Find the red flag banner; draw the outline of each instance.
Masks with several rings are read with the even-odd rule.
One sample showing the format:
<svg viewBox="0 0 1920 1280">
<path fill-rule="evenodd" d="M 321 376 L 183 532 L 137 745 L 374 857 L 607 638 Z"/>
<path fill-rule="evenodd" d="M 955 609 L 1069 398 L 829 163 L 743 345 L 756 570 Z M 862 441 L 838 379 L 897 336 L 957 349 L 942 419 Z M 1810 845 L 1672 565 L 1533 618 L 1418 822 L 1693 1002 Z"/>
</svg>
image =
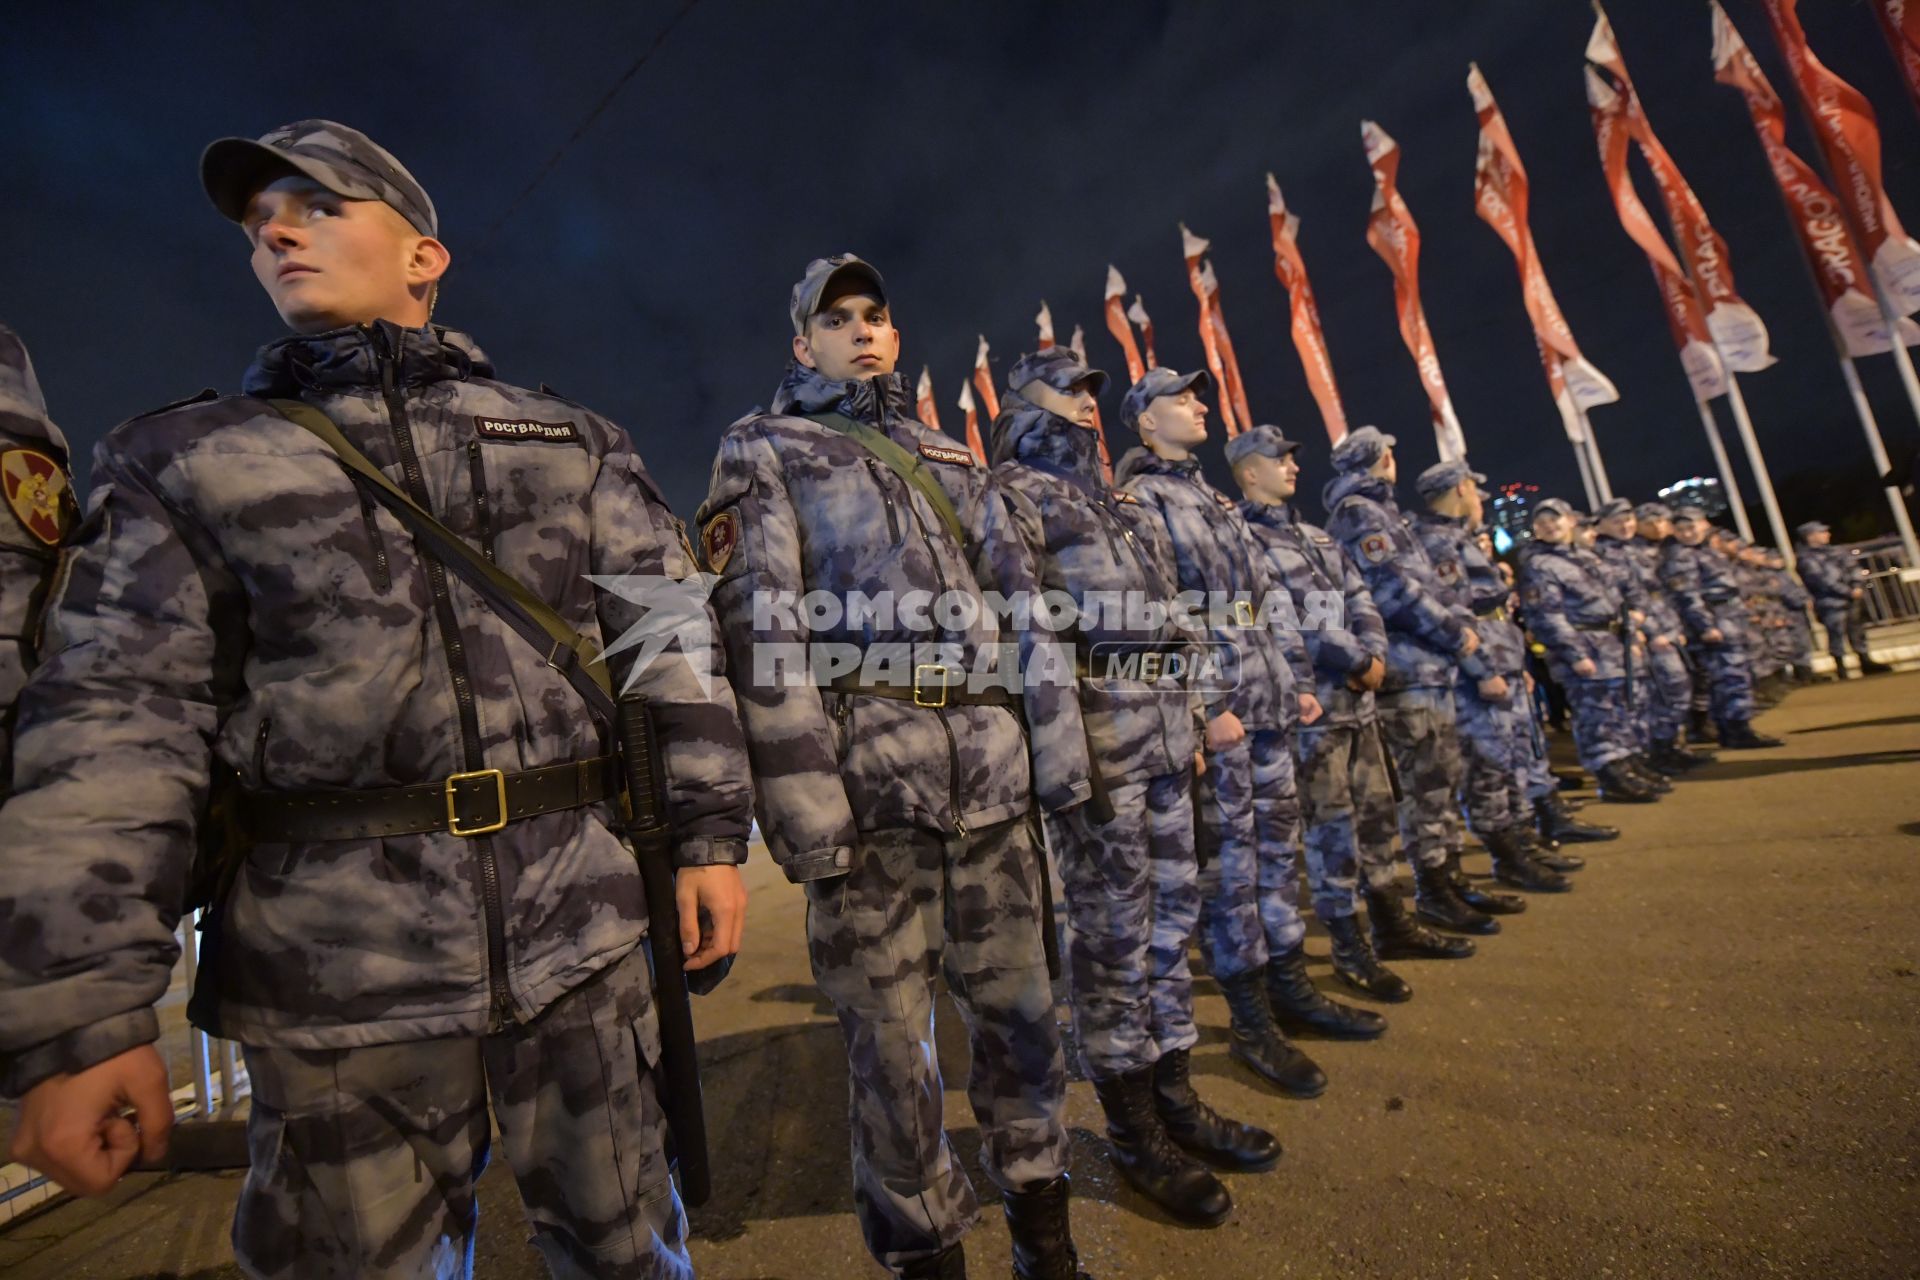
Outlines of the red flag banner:
<svg viewBox="0 0 1920 1280">
<path fill-rule="evenodd" d="M 1388 265 L 1395 278 L 1396 311 L 1403 340 L 1414 359 L 1429 399 L 1439 455 L 1443 462 L 1466 457 L 1464 437 L 1442 375 L 1441 368 L 1418 292 L 1419 232 L 1408 207 L 1396 189 L 1400 152 L 1396 142 L 1372 121 L 1361 122 L 1363 141 L 1376 184 L 1367 233 L 1368 242 Z"/>
<path fill-rule="evenodd" d="M 1126 290 L 1125 281 L 1116 268 L 1109 265 L 1104 302 L 1106 324 L 1109 331 L 1120 345 L 1127 365 L 1129 386 L 1138 381 L 1146 369 L 1125 310 L 1123 300 Z"/>
<path fill-rule="evenodd" d="M 1653 270 L 1682 362 L 1697 399 L 1704 401 L 1726 393 L 1728 388 L 1725 373 L 1697 297 L 1680 264 L 1636 194 L 1628 170 L 1628 149 L 1632 142 L 1625 101 L 1593 67 L 1587 67 L 1586 80 L 1591 117 L 1606 182 L 1625 231 L 1645 253 Z"/>
<path fill-rule="evenodd" d="M 1212 298 L 1206 287 L 1201 267 L 1201 258 L 1210 242 L 1195 236 L 1182 224 L 1180 228 L 1190 287 L 1198 303 L 1198 325 L 1206 364 L 1218 393 L 1221 418 L 1226 436 L 1230 439 L 1239 433 L 1240 425 L 1235 421 L 1234 407 L 1218 334 L 1212 315 Z"/>
<path fill-rule="evenodd" d="M 1875 8 L 1885 35 L 1902 72 L 1917 109 L 1920 109 L 1920 4 L 1910 0 L 1876 0 Z"/>
<path fill-rule="evenodd" d="M 1737 372 L 1758 372 L 1776 363 L 1769 350 L 1770 338 L 1760 316 L 1737 295 L 1728 248 L 1711 224 L 1704 207 L 1665 148 L 1655 136 L 1636 93 L 1606 16 L 1599 14 L 1585 55 L 1612 77 L 1612 88 L 1622 98 L 1629 132 L 1652 170 L 1677 241 L 1679 252 L 1704 303 L 1708 327 L 1725 363 Z"/>
<path fill-rule="evenodd" d="M 1882 182 L 1880 134 L 1874 112 L 1863 95 L 1823 65 L 1809 47 L 1797 17 L 1795 0 L 1763 0 L 1774 32 L 1839 188 L 1838 193 L 1852 214 L 1853 227 L 1881 285 L 1900 315 L 1920 311 L 1920 245 L 1907 235 L 1889 201 Z"/>
<path fill-rule="evenodd" d="M 1291 334 L 1311 390 L 1331 441 L 1337 443 L 1348 431 L 1347 421 L 1334 377 L 1329 352 L 1298 240 L 1299 218 L 1286 208 L 1275 177 L 1268 173 L 1268 210 L 1275 257 L 1275 274 L 1289 298 Z"/>
<path fill-rule="evenodd" d="M 1046 350 L 1056 345 L 1052 316 L 1047 303 L 1043 300 L 1040 305 L 1040 311 L 1035 317 L 1038 333 L 1038 350 Z"/>
<path fill-rule="evenodd" d="M 1548 379 L 1570 438 L 1579 443 L 1587 434 L 1578 410 L 1618 401 L 1618 389 L 1581 354 L 1547 280 L 1530 230 L 1528 177 L 1499 107 L 1477 66 L 1470 66 L 1468 84 L 1480 126 L 1475 189 L 1475 212 L 1492 227 L 1514 254 L 1522 283 L 1524 305 L 1531 320 Z M 1572 397 L 1563 403 L 1562 394 Z"/>
<path fill-rule="evenodd" d="M 1202 284 L 1209 297 L 1209 318 L 1215 333 L 1227 379 L 1227 389 L 1233 400 L 1235 412 L 1242 430 L 1253 425 L 1235 350 L 1228 332 L 1220 299 L 1219 285 L 1211 261 L 1207 260 L 1202 263 Z"/>
<path fill-rule="evenodd" d="M 978 413 L 971 383 L 963 382 L 957 404 L 964 412 L 964 435 L 967 446 L 979 462 L 984 465 L 988 459 L 980 430 Z"/>
<path fill-rule="evenodd" d="M 1136 294 L 1133 302 L 1129 307 L 1125 316 L 1139 327 L 1141 344 L 1144 349 L 1144 356 L 1147 367 L 1159 367 L 1155 352 L 1153 326 L 1141 296 Z"/>
<path fill-rule="evenodd" d="M 999 404 L 989 364 L 989 346 L 984 336 L 980 336 L 977 349 L 976 360 L 972 376 L 974 385 L 979 392 L 980 402 L 984 407 L 989 421 L 998 418 Z"/>
<path fill-rule="evenodd" d="M 918 420 L 922 423 L 937 430 L 940 429 L 936 401 L 929 369 L 924 365 L 916 385 L 916 408 Z"/>
<path fill-rule="evenodd" d="M 1716 81 L 1741 91 L 1753 125 L 1790 212 L 1793 227 L 1812 266 L 1824 305 L 1850 356 L 1884 353 L 1890 349 L 1884 316 L 1872 294 L 1867 264 L 1848 228 L 1842 206 L 1816 173 L 1786 145 L 1784 105 L 1718 0 L 1712 0 Z M 1908 346 L 1920 341 L 1920 327 L 1903 321 L 1903 333 Z"/>
</svg>

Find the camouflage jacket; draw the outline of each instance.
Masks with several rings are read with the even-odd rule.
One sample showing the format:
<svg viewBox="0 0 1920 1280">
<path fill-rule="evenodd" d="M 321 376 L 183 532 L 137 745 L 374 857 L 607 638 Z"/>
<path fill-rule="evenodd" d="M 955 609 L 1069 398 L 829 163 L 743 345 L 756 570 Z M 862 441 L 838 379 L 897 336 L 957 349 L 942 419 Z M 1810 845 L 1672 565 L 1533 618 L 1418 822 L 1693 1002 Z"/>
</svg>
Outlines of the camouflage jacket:
<svg viewBox="0 0 1920 1280">
<path fill-rule="evenodd" d="M 1328 530 L 1354 561 L 1367 585 L 1389 634 L 1388 672 L 1380 693 L 1392 693 L 1414 688 L 1453 688 L 1457 672 L 1477 682 L 1493 672 L 1482 654 L 1460 656 L 1472 620 L 1470 611 L 1443 598 L 1442 587 L 1423 547 L 1398 508 L 1391 487 L 1385 481 L 1359 472 L 1335 476 L 1322 493 L 1329 516 Z"/>
<path fill-rule="evenodd" d="M 1684 639 L 1684 624 L 1660 577 L 1661 544 L 1641 537 L 1620 541 L 1601 536 L 1596 542 L 1596 548 L 1608 563 L 1620 565 L 1630 574 L 1637 595 L 1628 598 L 1629 606 L 1640 610 L 1646 615 L 1640 629 L 1650 638 L 1664 636 L 1677 640 Z"/>
<path fill-rule="evenodd" d="M 859 832 L 911 826 L 946 832 L 999 823 L 1027 812 L 1033 799 L 1057 811 L 1090 795 L 1084 734 L 1069 662 L 1061 672 L 1062 646 L 1037 627 L 1010 634 L 983 595 L 983 585 L 1013 599 L 1034 597 L 1033 566 L 1002 502 L 989 499 L 988 474 L 963 446 L 906 416 L 910 399 L 901 376 L 836 383 L 797 363 L 790 365 L 769 411 L 755 411 L 726 428 L 699 517 L 703 555 L 720 580 L 713 597 L 731 661 L 753 768 L 760 825 L 775 859 L 796 883 L 848 872 Z M 938 663 L 978 687 L 1009 687 L 1032 730 L 1030 747 L 1018 710 L 978 703 L 936 706 L 823 688 L 808 663 L 851 653 L 867 683 L 909 686 L 916 667 Z M 837 413 L 882 430 L 930 472 L 964 524 L 965 545 L 955 541 L 929 499 L 855 438 L 805 416 Z M 792 603 L 811 591 L 837 602 L 832 616 L 812 616 Z M 943 596 L 956 603 L 952 613 L 925 607 Z"/>
<path fill-rule="evenodd" d="M 1142 605 L 1170 603 L 1177 590 L 1177 574 L 1158 522 L 1145 515 L 1133 495 L 1111 489 L 1101 476 L 1095 434 L 1031 404 L 1016 392 L 1005 395 L 992 430 L 993 483 L 1033 556 L 1040 589 L 1072 598 L 1081 621 L 1068 636 L 1082 653 L 1097 656 L 1181 652 L 1192 639 L 1172 615 L 1156 623 L 1143 615 Z M 1096 762 L 1107 782 L 1168 775 L 1190 766 L 1194 749 L 1197 701 L 1179 676 L 1165 674 L 1155 681 L 1099 676 L 1081 681 L 1080 700 Z"/>
<path fill-rule="evenodd" d="M 1597 671 L 1584 679 L 1617 680 L 1625 678 L 1626 651 L 1621 631 L 1622 599 L 1607 573 L 1594 556 L 1571 546 L 1533 542 L 1521 561 L 1520 580 L 1528 630 L 1547 650 L 1557 678 L 1565 682 L 1575 661 L 1592 659 Z"/>
<path fill-rule="evenodd" d="M 1482 552 L 1465 520 L 1427 511 L 1411 517 L 1412 528 L 1433 565 L 1446 599 L 1474 616 L 1474 626 L 1483 641 L 1481 653 L 1493 674 L 1516 678 L 1525 668 L 1525 637 L 1507 613 L 1512 593 L 1492 561 Z"/>
<path fill-rule="evenodd" d="M 639 621 L 640 606 L 591 585 L 587 573 L 685 578 L 692 570 L 683 535 L 623 431 L 574 403 L 504 384 L 464 334 L 381 323 L 283 339 L 263 349 L 237 396 L 199 398 L 120 425 L 96 451 L 93 497 L 48 611 L 48 652 L 22 697 L 15 794 L 0 815 L 0 1059 L 10 1093 L 155 1038 L 154 1001 L 165 993 L 212 756 L 253 790 L 361 790 L 435 783 L 459 771 L 529 769 L 607 752 L 576 691 L 476 596 L 419 553 L 399 522 L 363 497 L 329 447 L 255 397 L 297 397 L 323 410 L 370 459 L 589 636 L 607 644 Z M 534 1017 L 555 998 L 630 951 L 646 930 L 642 883 L 610 802 L 524 818 L 487 837 L 439 832 L 304 844 L 254 843 L 220 913 L 218 957 L 202 969 L 194 1000 L 215 1032 L 251 1044 L 315 1049 L 478 1033 Z M 744 744 L 726 682 L 703 688 L 694 666 L 721 670 L 710 634 L 683 636 L 634 678 L 660 723 L 676 857 L 681 865 L 743 861 L 751 811 Z"/>
<path fill-rule="evenodd" d="M 1349 687 L 1348 678 L 1365 670 L 1374 658 L 1386 661 L 1388 634 L 1363 580 L 1344 550 L 1324 530 L 1300 520 L 1292 504 L 1268 505 L 1242 499 L 1239 507 L 1263 553 L 1270 576 L 1289 593 L 1301 625 L 1297 633 L 1303 640 L 1312 674 L 1314 692 L 1325 713 L 1315 726 L 1367 723 L 1375 717 L 1374 693 Z"/>
<path fill-rule="evenodd" d="M 1847 602 L 1853 591 L 1861 586 L 1866 574 L 1856 563 L 1850 552 L 1830 545 L 1822 547 L 1802 545 L 1797 548 L 1797 565 L 1800 578 L 1817 606 Z"/>
<path fill-rule="evenodd" d="M 0 486 L 0 590 L 0 801 L 9 791 L 14 704 L 35 661 L 37 622 L 58 563 L 58 544 L 71 525 L 74 512 L 67 445 L 59 429 L 51 422 L 27 350 L 10 328 L 0 324 Z"/>
<path fill-rule="evenodd" d="M 1202 694 L 1209 719 L 1231 711 L 1249 731 L 1284 729 L 1298 722 L 1298 707 L 1293 661 L 1304 663 L 1304 645 L 1293 658 L 1283 653 L 1272 628 L 1259 622 L 1265 604 L 1291 599 L 1273 586 L 1253 537 L 1233 500 L 1213 487 L 1201 473 L 1197 457 L 1168 462 L 1144 447 L 1134 447 L 1116 465 L 1116 481 L 1158 520 L 1173 551 L 1181 592 L 1192 593 L 1210 621 L 1211 638 L 1224 651 L 1236 654 L 1237 676 Z M 1252 620 L 1255 625 L 1244 625 L 1232 613 L 1237 602 Z"/>
<path fill-rule="evenodd" d="M 1731 562 L 1705 542 L 1692 547 L 1672 537 L 1661 546 L 1660 579 L 1685 624 L 1691 640 L 1709 629 L 1720 629 L 1730 643 L 1745 635 L 1746 616 L 1739 583 L 1733 576 Z"/>
</svg>

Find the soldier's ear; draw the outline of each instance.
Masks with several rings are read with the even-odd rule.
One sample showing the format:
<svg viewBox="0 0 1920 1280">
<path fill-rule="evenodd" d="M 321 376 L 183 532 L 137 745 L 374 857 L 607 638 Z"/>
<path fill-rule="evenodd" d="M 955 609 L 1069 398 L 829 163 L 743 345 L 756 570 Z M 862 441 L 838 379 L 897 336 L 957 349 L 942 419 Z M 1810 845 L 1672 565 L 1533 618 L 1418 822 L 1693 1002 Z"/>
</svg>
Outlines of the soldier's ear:
<svg viewBox="0 0 1920 1280">
<path fill-rule="evenodd" d="M 792 340 L 792 351 L 794 359 L 806 367 L 813 369 L 817 368 L 808 340 L 804 335 L 795 335 Z"/>
</svg>

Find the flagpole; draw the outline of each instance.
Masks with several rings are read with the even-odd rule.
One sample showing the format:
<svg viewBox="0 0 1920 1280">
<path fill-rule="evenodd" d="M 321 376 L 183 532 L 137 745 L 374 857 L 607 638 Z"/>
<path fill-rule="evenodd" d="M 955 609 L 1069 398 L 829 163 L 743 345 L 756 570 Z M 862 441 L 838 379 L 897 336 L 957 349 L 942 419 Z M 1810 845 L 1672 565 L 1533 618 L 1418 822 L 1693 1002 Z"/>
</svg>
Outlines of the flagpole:
<svg viewBox="0 0 1920 1280">
<path fill-rule="evenodd" d="M 1728 365 L 1727 374 L 1729 399 L 1736 425 L 1760 490 L 1763 506 L 1778 547 L 1790 571 L 1796 568 L 1796 556 L 1779 508 L 1769 472 L 1760 451 L 1752 423 L 1735 372 Z"/>
<path fill-rule="evenodd" d="M 1866 396 L 1853 359 L 1843 352 L 1840 357 L 1841 371 L 1867 437 L 1871 454 L 1878 476 L 1885 478 L 1891 471 L 1891 462 L 1886 452 L 1873 410 Z M 1897 487 L 1889 485 L 1884 490 L 1910 566 L 1920 567 L 1920 549 L 1902 495 Z M 1900 343 L 1897 328 L 1892 341 Z"/>
<path fill-rule="evenodd" d="M 1587 511 L 1592 512 L 1597 510 L 1600 502 L 1588 456 L 1583 445 L 1576 442 L 1574 452 L 1587 503 Z"/>
<path fill-rule="evenodd" d="M 1745 512 L 1744 500 L 1708 400 L 1696 398 L 1696 403 L 1700 412 L 1707 439 L 1729 501 L 1729 507 L 1740 535 L 1750 543 L 1753 539 L 1752 530 Z"/>
<path fill-rule="evenodd" d="M 1581 424 L 1583 437 L 1581 446 L 1589 456 L 1597 488 L 1602 502 L 1611 501 L 1614 495 L 1611 489 L 1610 480 L 1600 453 L 1586 410 L 1575 402 L 1575 410 Z"/>
</svg>

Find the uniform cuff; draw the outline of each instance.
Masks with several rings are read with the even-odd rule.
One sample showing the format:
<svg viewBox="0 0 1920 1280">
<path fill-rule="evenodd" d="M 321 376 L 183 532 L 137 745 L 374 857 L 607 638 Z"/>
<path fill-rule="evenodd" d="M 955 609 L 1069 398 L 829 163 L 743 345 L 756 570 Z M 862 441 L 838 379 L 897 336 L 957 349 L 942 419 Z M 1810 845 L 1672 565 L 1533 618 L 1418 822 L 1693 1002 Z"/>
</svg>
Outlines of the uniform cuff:
<svg viewBox="0 0 1920 1280">
<path fill-rule="evenodd" d="M 151 1007 L 144 1007 L 101 1020 L 9 1056 L 0 1063 L 0 1096 L 15 1101 L 40 1082 L 62 1073 L 76 1073 L 133 1048 L 158 1040 L 157 1016 Z"/>
<path fill-rule="evenodd" d="M 748 860 L 748 847 L 745 840 L 737 838 L 691 837 L 676 842 L 673 851 L 674 867 L 691 867 L 715 865 L 742 865 Z"/>
</svg>

